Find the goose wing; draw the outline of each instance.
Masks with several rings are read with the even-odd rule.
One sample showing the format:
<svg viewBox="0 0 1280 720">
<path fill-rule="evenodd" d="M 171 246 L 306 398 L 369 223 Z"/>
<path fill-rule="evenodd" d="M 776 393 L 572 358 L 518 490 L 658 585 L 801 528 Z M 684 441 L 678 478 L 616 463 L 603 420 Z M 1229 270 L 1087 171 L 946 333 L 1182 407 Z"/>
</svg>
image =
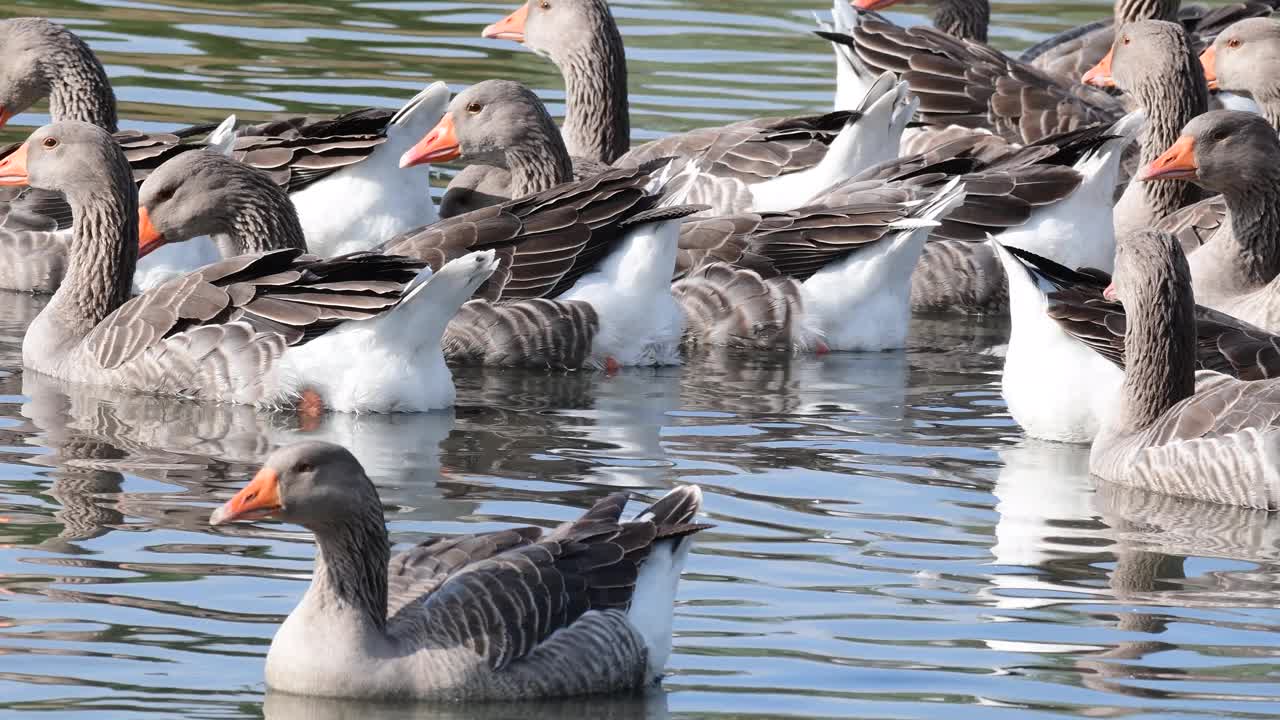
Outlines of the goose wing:
<svg viewBox="0 0 1280 720">
<path fill-rule="evenodd" d="M 658 542 L 685 536 L 707 527 L 691 523 L 697 510 L 696 493 L 681 488 L 669 494 L 635 520 L 619 521 L 628 494 L 616 493 L 598 501 L 584 516 L 545 535 L 532 527 L 464 539 L 464 547 L 429 550 L 417 561 L 392 560 L 394 587 L 387 633 L 407 641 L 451 647 L 468 647 L 496 672 L 529 655 L 557 631 L 571 629 L 589 611 L 626 610 L 631 603 L 640 567 Z M 405 572 L 419 565 L 422 571 Z"/>
<path fill-rule="evenodd" d="M 1113 123 L 1125 113 L 1118 99 L 1082 84 L 1063 84 L 1031 66 L 1021 63 L 986 45 L 959 40 L 928 27 L 905 28 L 870 17 L 862 17 L 850 35 L 827 33 L 824 37 L 850 45 L 867 65 L 877 72 L 891 71 L 900 75 L 920 99 L 919 119 L 930 125 L 986 128 L 1012 142 L 1026 143 L 1057 133 L 1096 123 Z"/>
<path fill-rule="evenodd" d="M 395 305 L 405 284 L 413 279 L 422 265 L 405 258 L 368 252 L 322 260 L 291 249 L 228 259 L 174 279 L 129 300 L 96 326 L 85 339 L 85 348 L 101 370 L 119 369 L 178 336 L 191 345 L 198 344 L 204 352 L 221 345 L 229 336 L 249 333 L 280 338 L 280 348 L 306 342 L 349 320 L 370 318 Z"/>
<path fill-rule="evenodd" d="M 652 177 L 647 167 L 611 169 L 581 181 L 566 183 L 543 192 L 462 214 L 388 240 L 379 249 L 384 252 L 414 257 L 437 269 L 443 262 L 474 250 L 497 249 L 500 255 L 500 268 L 477 294 L 482 298 L 512 300 L 555 296 L 567 290 L 575 281 L 598 264 L 634 224 L 654 221 L 666 215 L 680 217 L 696 212 L 697 208 L 660 208 L 662 196 L 647 189 Z"/>
</svg>

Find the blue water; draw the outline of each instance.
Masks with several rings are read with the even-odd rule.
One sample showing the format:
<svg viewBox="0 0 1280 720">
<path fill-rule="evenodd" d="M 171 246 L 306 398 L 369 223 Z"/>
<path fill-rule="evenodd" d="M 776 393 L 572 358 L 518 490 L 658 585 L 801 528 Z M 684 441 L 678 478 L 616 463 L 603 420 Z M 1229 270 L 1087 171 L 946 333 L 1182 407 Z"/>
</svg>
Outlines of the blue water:
<svg viewBox="0 0 1280 720">
<path fill-rule="evenodd" d="M 319 429 L 301 429 L 295 417 L 76 390 L 21 375 L 18 345 L 41 300 L 7 295 L 0 304 L 0 715 L 129 717 L 520 718 L 718 718 L 1279 717 L 1277 654 L 1280 522 L 1270 515 L 1096 486 L 1087 478 L 1087 449 L 1025 442 L 998 395 L 1003 325 L 952 318 L 917 322 L 909 352 L 815 357 L 713 353 L 677 368 L 604 374 L 469 370 L 458 373 L 456 410 L 412 417 L 327 418 Z M 637 697 L 512 706 L 370 706 L 263 695 L 262 665 L 271 634 L 305 589 L 314 547 L 302 529 L 268 521 L 211 530 L 208 512 L 244 483 L 270 448 L 306 435 L 341 441 L 356 451 L 379 487 L 395 541 L 521 524 L 554 525 L 619 487 L 652 498 L 679 482 L 702 484 L 714 530 L 701 534 L 680 589 L 670 673 L 662 689 Z M 356 104 L 396 105 L 429 81 L 443 78 L 455 89 L 490 76 L 516 77 L 532 85 L 560 112 L 561 84 L 554 66 L 508 43 L 478 39 L 479 29 L 512 9 L 501 2 L 399 2 L 245 5 L 229 2 L 42 2 L 0 7 L 0 15 L 49 14 L 76 27 L 103 56 L 114 78 L 128 125 L 150 129 L 220 119 L 232 110 L 248 121 L 280 112 L 330 112 Z M 759 115 L 826 109 L 832 92 L 830 51 L 807 34 L 815 5 L 796 2 L 650 2 L 614 3 L 628 45 L 635 138 Z M 998 4 L 996 43 L 1013 50 L 1066 25 L 1107 14 L 1103 3 Z M 47 118 L 38 112 L 18 116 L 3 139 L 16 139 Z M 916 22 L 911 5 L 894 19 Z"/>
</svg>

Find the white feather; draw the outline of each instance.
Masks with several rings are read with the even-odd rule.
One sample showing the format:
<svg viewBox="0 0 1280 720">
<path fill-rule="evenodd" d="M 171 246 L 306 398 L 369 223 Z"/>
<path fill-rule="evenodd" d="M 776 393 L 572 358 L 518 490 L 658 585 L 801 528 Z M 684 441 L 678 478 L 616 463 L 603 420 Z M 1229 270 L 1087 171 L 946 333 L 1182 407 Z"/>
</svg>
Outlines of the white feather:
<svg viewBox="0 0 1280 720">
<path fill-rule="evenodd" d="M 364 159 L 333 174 L 290 196 L 297 210 L 310 251 L 326 257 L 368 249 L 396 234 L 435 222 L 438 216 L 430 195 L 430 168 L 426 164 L 403 170 L 399 168 L 399 158 L 436 124 L 446 111 L 449 98 L 448 88 L 441 81 L 430 85 L 407 103 L 387 128 L 387 140 Z"/>
</svg>

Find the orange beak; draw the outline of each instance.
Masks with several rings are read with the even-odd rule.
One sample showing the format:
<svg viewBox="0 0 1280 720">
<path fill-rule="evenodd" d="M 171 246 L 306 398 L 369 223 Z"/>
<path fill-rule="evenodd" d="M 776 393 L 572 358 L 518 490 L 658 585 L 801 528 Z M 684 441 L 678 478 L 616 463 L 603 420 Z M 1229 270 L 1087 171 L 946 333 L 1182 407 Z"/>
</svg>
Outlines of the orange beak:
<svg viewBox="0 0 1280 720">
<path fill-rule="evenodd" d="M 442 162 L 458 158 L 461 154 L 460 145 L 457 139 L 452 113 L 445 113 L 436 126 L 420 141 L 401 156 L 399 165 L 402 169 L 429 162 L 438 161 Z"/>
<path fill-rule="evenodd" d="M 144 257 L 168 242 L 162 234 L 158 232 L 150 220 L 148 210 L 144 207 L 140 206 L 138 210 L 139 241 L 138 258 Z"/>
<path fill-rule="evenodd" d="M 1205 79 L 1210 90 L 1218 90 L 1219 86 L 1215 68 L 1216 54 L 1214 47 L 1211 45 L 1202 53 L 1199 59 L 1202 65 Z"/>
<path fill-rule="evenodd" d="M 1081 82 L 1088 85 L 1103 88 L 1116 87 L 1112 74 L 1113 51 L 1108 51 L 1104 58 L 1082 76 Z"/>
<path fill-rule="evenodd" d="M 525 39 L 525 27 L 529 11 L 529 4 L 526 3 L 503 19 L 486 27 L 482 32 L 482 37 L 487 38 L 503 39 L 523 43 Z"/>
<path fill-rule="evenodd" d="M 1109 283 L 1103 291 L 1103 295 L 1104 299 L 1114 302 L 1118 301 L 1118 293 L 1114 281 Z"/>
<path fill-rule="evenodd" d="M 1164 179 L 1193 179 L 1198 177 L 1198 166 L 1194 157 L 1195 145 L 1194 137 L 1183 135 L 1173 145 L 1148 166 L 1139 172 L 1138 179 L 1142 181 L 1150 181 Z"/>
<path fill-rule="evenodd" d="M 3 128 L 12 117 L 15 114 L 4 107 L 0 105 L 0 128 Z"/>
<path fill-rule="evenodd" d="M 862 10 L 877 11 L 892 6 L 900 0 L 853 0 L 852 5 L 856 8 Z"/>
<path fill-rule="evenodd" d="M 274 469 L 264 468 L 259 471 L 248 485 L 222 506 L 213 512 L 210 518 L 210 525 L 218 525 L 240 520 L 252 520 L 267 517 L 281 510 L 283 506 L 279 494 L 278 474 Z"/>
<path fill-rule="evenodd" d="M 24 142 L 18 149 L 0 161 L 0 186 L 24 186 L 28 184 L 28 172 L 27 167 L 28 145 Z"/>
</svg>

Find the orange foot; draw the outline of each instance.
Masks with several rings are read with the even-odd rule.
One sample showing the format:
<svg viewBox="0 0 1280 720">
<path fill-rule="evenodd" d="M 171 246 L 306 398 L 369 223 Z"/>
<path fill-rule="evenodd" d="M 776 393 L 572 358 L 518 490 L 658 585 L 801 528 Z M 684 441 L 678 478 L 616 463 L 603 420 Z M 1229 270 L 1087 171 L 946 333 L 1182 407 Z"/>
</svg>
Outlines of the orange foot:
<svg viewBox="0 0 1280 720">
<path fill-rule="evenodd" d="M 305 432 L 316 431 L 319 427 L 321 418 L 326 412 L 323 400 L 319 393 L 312 389 L 306 389 L 302 394 L 297 405 L 297 411 L 300 421 L 300 429 Z"/>
<path fill-rule="evenodd" d="M 815 348 L 815 353 L 820 356 L 830 353 L 830 347 L 823 341 L 817 341 Z"/>
<path fill-rule="evenodd" d="M 604 368 L 607 374 L 612 375 L 617 373 L 623 366 L 612 356 L 606 356 Z"/>
</svg>

